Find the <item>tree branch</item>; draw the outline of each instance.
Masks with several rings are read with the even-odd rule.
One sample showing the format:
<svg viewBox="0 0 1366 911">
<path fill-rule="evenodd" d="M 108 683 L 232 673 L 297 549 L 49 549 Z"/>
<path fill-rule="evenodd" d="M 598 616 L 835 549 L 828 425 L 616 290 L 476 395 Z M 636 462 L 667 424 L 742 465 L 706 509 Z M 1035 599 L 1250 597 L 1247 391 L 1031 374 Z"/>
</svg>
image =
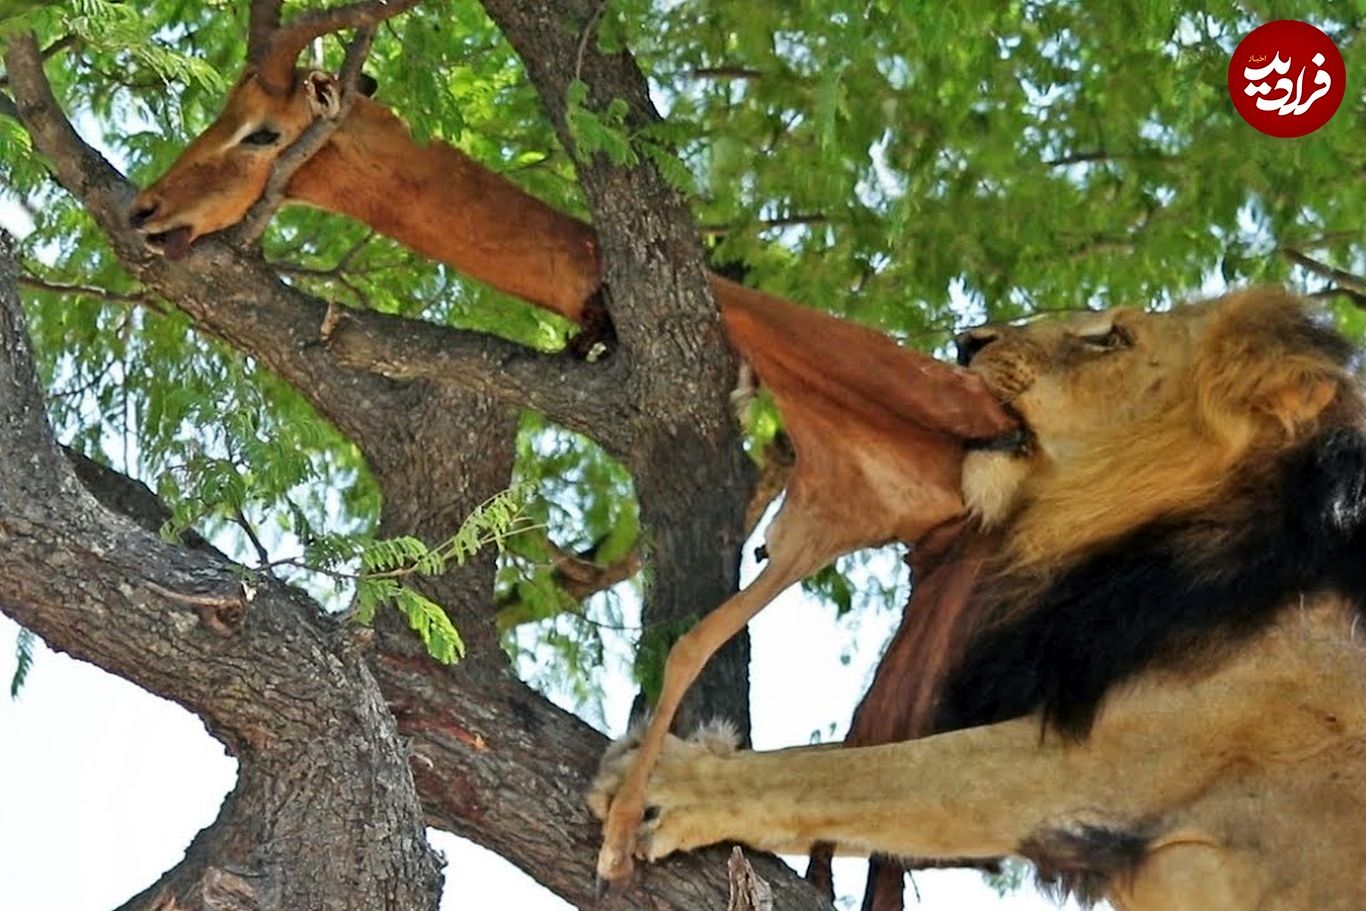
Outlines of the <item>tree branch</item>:
<svg viewBox="0 0 1366 911">
<path fill-rule="evenodd" d="M 402 742 L 371 675 L 328 619 L 299 593 L 265 580 L 243 593 L 243 570 L 210 553 L 174 548 L 101 507 L 83 489 L 52 438 L 33 370 L 7 237 L 0 234 L 0 544 L 7 555 L 0 567 L 0 604 L 7 615 L 77 658 L 91 661 L 195 712 L 240 761 L 240 781 L 215 825 L 202 833 L 186 860 L 128 908 L 203 907 L 230 882 L 234 900 L 219 907 L 265 910 L 304 907 L 434 909 L 440 886 L 439 866 L 421 837 L 420 813 Z"/>
<path fill-rule="evenodd" d="M 1282 254 L 1293 263 L 1311 273 L 1334 283 L 1333 292 L 1348 297 L 1356 306 L 1366 309 L 1366 278 L 1332 266 L 1313 258 L 1293 247 L 1282 247 Z"/>
<path fill-rule="evenodd" d="M 188 314 L 200 328 L 253 355 L 296 388 L 361 447 L 384 492 L 381 534 L 407 532 L 430 538 L 447 535 L 494 484 L 506 484 L 512 421 L 437 387 L 397 385 L 384 377 L 358 375 L 338 362 L 351 332 L 371 328 L 367 313 L 341 327 L 336 350 L 317 343 L 325 306 L 282 285 L 266 266 L 213 241 L 199 242 L 189 258 L 174 264 L 151 254 L 125 221 L 134 189 L 71 130 L 51 94 L 30 40 L 14 35 L 6 55 L 21 117 L 63 184 L 85 203 L 126 267 L 148 288 Z M 488 566 L 439 578 L 438 600 L 456 616 L 471 646 L 469 658 L 451 672 L 430 662 L 410 633 L 381 630 L 372 668 L 414 752 L 412 765 L 429 823 L 467 836 L 503 855 L 578 906 L 593 906 L 593 861 L 599 832 L 580 797 L 605 743 L 599 735 L 516 680 L 493 642 L 477 641 L 481 620 L 491 616 Z M 726 414 L 731 364 L 692 249 L 696 241 L 681 203 L 666 214 L 675 238 L 609 218 L 615 263 L 606 273 L 618 302 L 666 296 L 671 306 L 640 311 L 642 352 L 669 351 L 674 373 L 657 373 L 613 420 L 658 424 L 651 446 L 667 454 L 663 471 L 693 464 L 671 494 L 672 513 L 651 512 L 650 520 L 676 537 L 654 541 L 656 552 L 692 554 L 696 565 L 664 566 L 661 575 L 681 609 L 717 601 L 733 587 L 735 573 L 716 557 L 718 536 L 740 538 L 729 518 L 692 512 L 701 499 L 733 507 L 736 528 L 745 495 L 730 496 L 741 454 Z M 727 888 L 723 853 L 705 853 L 654 866 L 619 901 L 620 907 L 687 909 L 724 906 Z M 773 885 L 780 908 L 827 908 L 779 862 L 756 858 L 755 866 Z M 257 633 L 259 605 L 274 604 L 271 586 L 247 615 L 241 629 Z M 193 595 L 207 591 L 174 578 L 152 579 L 166 589 Z M 591 46 L 585 51 L 585 77 L 596 82 L 599 52 Z M 137 666 L 160 664 L 156 650 L 143 650 L 125 659 Z M 195 615 L 158 598 L 166 612 L 199 628 Z M 81 641 L 80 632 L 50 629 L 55 646 Z M 602 169 L 593 193 L 612 195 L 615 177 Z M 638 202 L 636 213 L 658 225 L 653 198 Z M 614 186 L 617 199 L 636 199 L 630 182 Z M 743 701 L 745 689 L 731 681 L 721 689 Z M 552 387 L 564 369 L 556 361 L 543 386 Z M 225 648 L 243 635 L 213 636 L 204 635 Z M 187 680 L 163 679 L 159 687 L 172 692 Z M 638 410 L 643 403 L 660 408 L 645 421 Z M 363 870 L 328 880 L 353 884 Z M 650 268 L 636 271 L 631 256 L 644 256 Z M 337 776 L 333 792 L 345 794 L 347 777 Z M 297 702 L 313 711 L 312 694 L 300 694 Z M 699 463 L 719 468 L 714 474 L 694 469 Z M 669 377 L 690 376 L 683 390 Z M 669 432 L 684 434 L 671 447 Z"/>
<path fill-rule="evenodd" d="M 403 735 L 411 744 L 411 763 L 428 825 L 461 834 L 502 854 L 564 898 L 582 907 L 594 906 L 592 857 L 597 845 L 597 824 L 583 808 L 582 797 L 606 743 L 601 735 L 575 717 L 549 703 L 520 682 L 502 662 L 475 655 L 451 671 L 428 661 L 411 635 L 389 640 L 382 636 L 372 667 Z M 723 848 L 653 866 L 638 889 L 621 895 L 618 907 L 684 911 L 724 905 L 727 886 Z M 154 533 L 171 513 L 145 485 L 68 451 L 82 481 L 106 507 L 132 518 L 141 527 Z M 828 909 L 782 863 L 763 854 L 750 859 L 775 889 L 783 909 Z M 213 856 L 213 843 L 197 841 L 189 853 L 194 857 Z M 191 532 L 187 546 L 209 548 Z"/>
<path fill-rule="evenodd" d="M 349 339 L 345 364 L 318 342 L 328 305 L 285 284 L 258 258 L 244 256 L 212 238 L 199 241 L 185 260 L 173 262 L 152 253 L 127 222 L 127 210 L 135 191 L 130 183 L 77 135 L 62 113 L 43 74 L 41 59 L 31 35 L 16 35 L 10 38 L 6 62 L 16 93 L 20 115 L 37 148 L 50 159 L 60 183 L 84 203 L 110 241 L 118 258 L 145 286 L 190 316 L 200 329 L 257 358 L 300 391 L 322 413 L 369 453 L 390 446 L 393 421 L 404 416 L 386 405 L 393 387 L 388 381 L 404 372 L 403 344 L 418 339 L 432 350 L 445 349 L 439 372 L 413 365 L 405 379 L 426 379 L 481 393 L 493 393 L 508 406 L 541 409 L 553 420 L 566 421 L 592 436 L 610 438 L 619 420 L 610 413 L 614 386 L 592 365 L 573 365 L 565 358 L 531 355 L 513 343 L 418 321 L 356 313 L 353 323 L 366 330 L 362 337 Z M 358 350 L 371 351 L 384 368 L 366 363 Z M 355 372 L 389 373 L 390 377 L 358 378 Z M 603 419 L 591 426 L 575 413 Z M 395 332 L 404 339 L 382 337 L 381 332 Z M 584 407 L 595 400 L 604 404 L 602 408 Z"/>
<path fill-rule="evenodd" d="M 126 476 L 64 445 L 62 450 L 77 478 L 83 486 L 105 509 L 128 518 L 149 534 L 158 535 L 162 526 L 172 518 L 172 512 L 147 485 Z M 203 550 L 227 559 L 191 528 L 180 533 L 179 540 L 184 547 L 196 550 Z"/>
<path fill-rule="evenodd" d="M 529 407 L 570 429 L 592 437 L 618 456 L 630 451 L 632 425 L 620 419 L 625 405 L 626 362 L 614 358 L 607 364 L 588 364 L 564 353 L 547 354 L 489 335 L 450 329 L 422 321 L 372 311 L 340 310 L 334 326 L 325 335 L 325 346 L 337 364 L 399 381 L 423 380 L 485 395 L 512 408 Z"/>
<path fill-rule="evenodd" d="M 541 546 L 550 552 L 550 583 L 575 605 L 634 576 L 643 566 L 638 550 L 632 550 L 611 563 L 604 565 L 597 563 L 592 552 L 576 553 L 564 550 L 546 536 L 542 536 Z M 514 591 L 500 601 L 495 621 L 500 631 L 510 630 L 522 624 L 548 618 L 544 613 L 538 614 Z"/>
</svg>

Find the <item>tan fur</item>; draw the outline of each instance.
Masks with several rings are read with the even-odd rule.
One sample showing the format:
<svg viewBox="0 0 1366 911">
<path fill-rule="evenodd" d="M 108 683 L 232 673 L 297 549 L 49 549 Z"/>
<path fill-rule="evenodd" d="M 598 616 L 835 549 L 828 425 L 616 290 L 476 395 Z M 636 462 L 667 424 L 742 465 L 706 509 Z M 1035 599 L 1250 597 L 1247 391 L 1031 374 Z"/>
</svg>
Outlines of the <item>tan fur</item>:
<svg viewBox="0 0 1366 911">
<path fill-rule="evenodd" d="M 1273 626 L 1236 651 L 1215 650 L 1192 666 L 1148 671 L 1110 695 L 1092 733 L 1081 743 L 1044 735 L 1035 717 L 899 743 L 845 749 L 809 748 L 721 755 L 702 745 L 670 738 L 645 789 L 648 816 L 637 832 L 637 854 L 651 860 L 719 841 L 737 840 L 762 849 L 802 854 L 818 842 L 834 842 L 842 853 L 985 859 L 1015 852 L 1043 833 L 1098 827 L 1156 832 L 1134 875 L 1112 881 L 1107 897 L 1119 911 L 1316 911 L 1366 907 L 1366 658 L 1355 631 L 1355 607 L 1325 593 L 1289 604 Z M 997 523 L 1005 551 L 994 570 L 1044 581 L 1095 548 L 1146 521 L 1212 505 L 1231 483 L 1257 483 L 1256 465 L 1318 428 L 1362 425 L 1362 396 L 1352 379 L 1327 358 L 1304 355 L 1291 330 L 1303 304 L 1280 290 L 1256 289 L 1166 313 L 1112 312 L 1097 331 L 1097 316 L 1004 328 L 971 364 L 1035 437 L 1023 455 L 983 453 L 965 462 L 965 500 Z M 634 759 L 630 750 L 604 761 L 590 805 L 605 808 Z M 1087 343 L 1114 325 L 1127 342 L 1110 349 Z"/>
<path fill-rule="evenodd" d="M 853 749 L 807 748 L 718 756 L 701 746 L 671 738 L 649 787 L 647 801 L 655 810 L 639 832 L 638 851 L 648 859 L 732 839 L 766 850 L 802 854 L 816 841 L 835 841 L 843 853 L 881 852 L 916 857 L 991 857 L 1007 854 L 1040 830 L 1085 825 L 1124 825 L 1156 817 L 1174 821 L 1174 831 L 1160 841 L 1132 881 L 1118 885 L 1110 899 L 1125 911 L 1288 909 L 1357 909 L 1366 904 L 1366 869 L 1358 862 L 1366 834 L 1362 795 L 1366 775 L 1366 654 L 1351 636 L 1343 605 L 1325 598 L 1295 613 L 1215 674 L 1202 677 L 1151 675 L 1117 695 L 1084 745 L 1041 738 L 1037 720 L 1026 719 L 891 745 Z M 629 753 L 606 765 L 593 785 L 598 807 L 615 787 Z"/>
<path fill-rule="evenodd" d="M 1230 468 L 1258 449 L 1273 453 L 1310 430 L 1349 379 L 1332 363 L 1288 352 L 1284 332 L 1300 304 L 1282 290 L 1262 288 L 1160 314 L 1118 310 L 1108 315 L 1132 340 L 1132 347 L 1110 352 L 1090 352 L 1079 342 L 1078 325 L 1094 331 L 1095 315 L 1001 329 L 1001 338 L 983 350 L 972 366 L 994 392 L 1015 409 L 1038 438 L 1025 471 L 1014 457 L 983 453 L 965 463 L 964 492 L 972 509 L 1001 522 L 1008 503 L 1015 508 L 1007 543 L 1013 566 L 1046 576 L 1061 563 L 1158 516 L 1197 509 L 1215 500 L 1231 479 Z"/>
</svg>

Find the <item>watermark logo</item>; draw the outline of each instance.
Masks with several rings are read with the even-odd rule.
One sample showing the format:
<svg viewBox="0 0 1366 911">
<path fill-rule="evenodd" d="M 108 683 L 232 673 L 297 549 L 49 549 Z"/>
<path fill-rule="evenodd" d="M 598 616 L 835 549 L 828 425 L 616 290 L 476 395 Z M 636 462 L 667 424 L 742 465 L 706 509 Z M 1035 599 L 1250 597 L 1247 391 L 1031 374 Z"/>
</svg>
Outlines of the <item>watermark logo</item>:
<svg viewBox="0 0 1366 911">
<path fill-rule="evenodd" d="M 1320 128 L 1332 118 L 1343 100 L 1346 87 L 1345 67 L 1340 53 L 1331 39 L 1321 30 L 1305 22 L 1294 20 L 1279 20 L 1262 25 L 1247 35 L 1234 51 L 1228 70 L 1229 91 L 1235 108 L 1247 123 L 1265 134 L 1285 138 L 1304 136 Z"/>
</svg>

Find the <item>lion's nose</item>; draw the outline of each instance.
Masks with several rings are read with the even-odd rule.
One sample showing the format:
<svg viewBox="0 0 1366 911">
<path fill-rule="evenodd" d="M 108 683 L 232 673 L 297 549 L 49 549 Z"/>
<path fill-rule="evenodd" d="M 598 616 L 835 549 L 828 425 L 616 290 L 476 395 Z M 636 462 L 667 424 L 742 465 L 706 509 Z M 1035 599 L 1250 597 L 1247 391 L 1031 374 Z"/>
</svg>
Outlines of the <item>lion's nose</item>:
<svg viewBox="0 0 1366 911">
<path fill-rule="evenodd" d="M 140 230 L 155 215 L 158 208 L 158 203 L 152 202 L 135 201 L 129 217 L 129 222 L 132 228 Z"/>
<path fill-rule="evenodd" d="M 986 328 L 975 328 L 966 331 L 956 336 L 955 341 L 957 352 L 956 358 L 958 365 L 966 367 L 986 347 L 1000 338 L 1000 333 L 994 329 Z"/>
</svg>

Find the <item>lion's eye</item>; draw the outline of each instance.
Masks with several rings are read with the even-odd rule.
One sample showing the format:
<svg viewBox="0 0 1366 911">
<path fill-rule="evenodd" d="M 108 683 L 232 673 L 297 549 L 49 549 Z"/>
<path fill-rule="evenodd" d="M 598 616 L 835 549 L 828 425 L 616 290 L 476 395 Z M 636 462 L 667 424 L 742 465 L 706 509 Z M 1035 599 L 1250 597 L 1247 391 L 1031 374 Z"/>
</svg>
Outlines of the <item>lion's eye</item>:
<svg viewBox="0 0 1366 911">
<path fill-rule="evenodd" d="M 280 139 L 280 133 L 267 127 L 262 127 L 242 138 L 241 144 L 246 145 L 263 147 L 275 144 Z"/>
<path fill-rule="evenodd" d="M 1132 343 L 1131 337 L 1121 327 L 1113 326 L 1104 333 L 1078 336 L 1079 340 L 1088 347 L 1098 350 L 1109 351 L 1130 347 Z"/>
</svg>

